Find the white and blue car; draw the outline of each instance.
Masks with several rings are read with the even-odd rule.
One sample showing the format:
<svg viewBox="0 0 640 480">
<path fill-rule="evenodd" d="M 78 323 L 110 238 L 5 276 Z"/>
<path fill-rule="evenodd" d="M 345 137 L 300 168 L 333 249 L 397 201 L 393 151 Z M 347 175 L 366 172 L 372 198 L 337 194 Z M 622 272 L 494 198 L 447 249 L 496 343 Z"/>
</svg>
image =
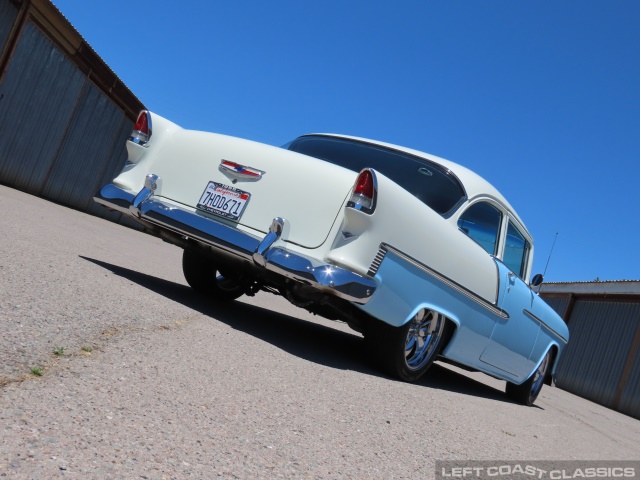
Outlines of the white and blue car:
<svg viewBox="0 0 640 480">
<path fill-rule="evenodd" d="M 423 152 L 370 140 L 339 135 L 319 134 L 301 136 L 280 148 L 227 136 L 184 129 L 161 117 L 143 110 L 127 143 L 128 160 L 121 173 L 95 196 L 95 201 L 129 216 L 153 234 L 184 249 L 182 267 L 189 286 L 216 301 L 228 301 L 263 290 L 282 295 L 293 304 L 324 317 L 345 322 L 364 336 L 365 349 L 371 360 L 385 372 L 406 381 L 417 381 L 437 358 L 505 380 L 507 395 L 520 403 L 533 404 L 544 382 L 550 382 L 559 357 L 568 340 L 568 329 L 562 319 L 530 288 L 543 280 L 538 274 L 530 281 L 534 241 L 514 209 L 492 185 L 467 168 Z"/>
</svg>

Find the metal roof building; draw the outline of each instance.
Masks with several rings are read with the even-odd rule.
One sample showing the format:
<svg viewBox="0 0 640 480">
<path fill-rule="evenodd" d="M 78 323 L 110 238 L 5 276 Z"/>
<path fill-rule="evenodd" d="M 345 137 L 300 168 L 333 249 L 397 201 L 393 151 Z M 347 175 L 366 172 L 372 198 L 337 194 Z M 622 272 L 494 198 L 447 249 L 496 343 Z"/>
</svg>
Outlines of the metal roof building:
<svg viewBox="0 0 640 480">
<path fill-rule="evenodd" d="M 118 221 L 121 215 L 102 209 L 92 201 L 93 194 L 119 172 L 126 159 L 125 141 L 143 105 L 96 53 L 54 5 L 48 0 L 0 0 L 0 183 L 52 200 L 77 209 Z"/>
<path fill-rule="evenodd" d="M 539 293 L 564 319 L 570 329 L 570 340 L 559 362 L 556 375 L 556 386 L 634 417 L 640 418 L 640 281 L 617 281 L 542 283 Z"/>
</svg>

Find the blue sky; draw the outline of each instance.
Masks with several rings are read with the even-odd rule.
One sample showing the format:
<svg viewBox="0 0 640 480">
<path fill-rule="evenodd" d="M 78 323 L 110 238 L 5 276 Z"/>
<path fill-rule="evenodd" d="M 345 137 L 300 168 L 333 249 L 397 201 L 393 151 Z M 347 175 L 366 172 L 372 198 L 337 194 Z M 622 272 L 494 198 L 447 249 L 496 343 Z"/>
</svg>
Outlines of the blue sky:
<svg viewBox="0 0 640 480">
<path fill-rule="evenodd" d="M 279 145 L 303 133 L 329 132 L 363 136 L 419 149 L 461 163 L 485 177 L 509 199 L 535 238 L 535 273 L 544 270 L 555 234 L 559 233 L 545 280 L 566 281 L 640 279 L 640 193 L 640 0 L 490 1 L 455 0 L 377 1 L 326 0 L 322 2 L 280 1 L 123 1 L 54 0 L 55 4 L 132 91 L 151 110 L 187 128 L 212 131 Z"/>
</svg>

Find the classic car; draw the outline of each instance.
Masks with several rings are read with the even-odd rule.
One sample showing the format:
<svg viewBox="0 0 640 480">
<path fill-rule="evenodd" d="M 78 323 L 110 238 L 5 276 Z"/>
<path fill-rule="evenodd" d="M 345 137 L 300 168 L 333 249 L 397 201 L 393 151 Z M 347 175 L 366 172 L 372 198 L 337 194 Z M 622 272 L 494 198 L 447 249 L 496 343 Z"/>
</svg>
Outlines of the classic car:
<svg viewBox="0 0 640 480">
<path fill-rule="evenodd" d="M 387 374 L 409 382 L 418 380 L 437 358 L 506 381 L 506 394 L 514 400 L 529 405 L 535 401 L 544 382 L 550 383 L 559 357 L 569 338 L 565 322 L 530 288 L 542 282 L 540 274 L 529 281 L 534 250 L 532 237 L 512 207 L 491 184 L 465 167 L 427 153 L 381 142 L 335 134 L 303 135 L 280 148 L 216 133 L 188 130 L 146 110 L 141 112 L 127 144 L 128 159 L 121 173 L 96 194 L 95 201 L 132 218 L 152 234 L 184 249 L 181 262 L 188 285 L 215 301 L 227 301 L 264 291 L 282 295 L 293 304 L 329 319 L 343 321 L 364 336 L 364 349 L 370 360 Z"/>
</svg>

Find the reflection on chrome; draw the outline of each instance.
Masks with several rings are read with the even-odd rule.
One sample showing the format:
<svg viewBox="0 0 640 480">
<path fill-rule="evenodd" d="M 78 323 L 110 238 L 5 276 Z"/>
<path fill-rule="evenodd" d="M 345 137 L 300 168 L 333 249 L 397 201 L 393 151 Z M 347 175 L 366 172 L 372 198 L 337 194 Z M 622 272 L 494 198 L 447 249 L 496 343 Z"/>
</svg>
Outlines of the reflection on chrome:
<svg viewBox="0 0 640 480">
<path fill-rule="evenodd" d="M 373 280 L 336 265 L 324 264 L 302 254 L 292 252 L 283 247 L 283 242 L 278 242 L 287 234 L 288 222 L 280 217 L 274 218 L 267 234 L 262 238 L 249 234 L 210 219 L 180 206 L 166 204 L 161 197 L 154 195 L 153 186 L 157 186 L 158 177 L 150 174 L 147 178 L 149 184 L 136 194 L 111 184 L 104 186 L 94 199 L 98 203 L 150 224 L 156 225 L 205 244 L 232 254 L 256 265 L 302 283 L 312 286 L 349 301 L 361 304 L 366 303 L 377 289 Z"/>
</svg>

